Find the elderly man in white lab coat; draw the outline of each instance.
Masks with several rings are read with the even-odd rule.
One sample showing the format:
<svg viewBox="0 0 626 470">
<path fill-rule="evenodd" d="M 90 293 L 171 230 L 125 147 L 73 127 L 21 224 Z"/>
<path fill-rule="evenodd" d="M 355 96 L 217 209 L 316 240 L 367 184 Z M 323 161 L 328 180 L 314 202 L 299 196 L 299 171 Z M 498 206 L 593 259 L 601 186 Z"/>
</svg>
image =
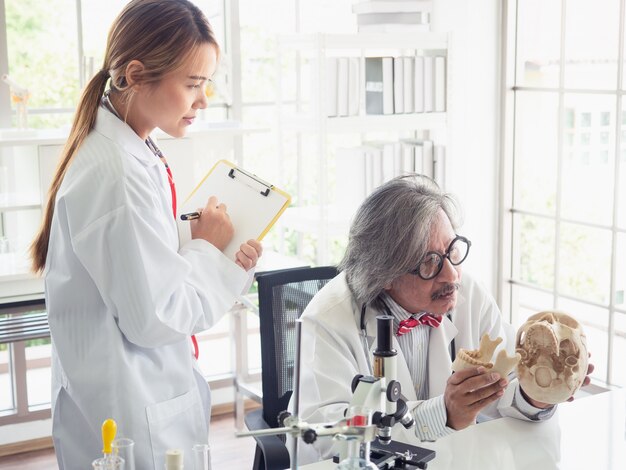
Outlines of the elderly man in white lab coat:
<svg viewBox="0 0 626 470">
<path fill-rule="evenodd" d="M 472 368 L 451 374 L 452 358 L 460 348 L 477 349 L 483 334 L 504 338 L 501 347 L 514 354 L 514 331 L 502 318 L 494 299 L 473 278 L 462 274 L 461 265 L 469 253 L 470 241 L 457 234 L 455 203 L 428 178 L 412 175 L 394 179 L 377 189 L 359 208 L 351 227 L 348 248 L 340 267 L 343 271 L 316 295 L 303 314 L 301 362 L 300 417 L 311 424 L 341 419 L 352 398 L 351 383 L 356 374 L 372 375 L 371 353 L 376 346 L 376 315 L 387 314 L 393 317 L 393 347 L 398 353 L 396 376 L 417 425 L 407 432 L 401 425 L 395 425 L 393 438 L 415 444 L 424 441 L 431 441 L 468 426 L 483 418 L 506 416 L 533 421 L 548 419 L 556 407 L 534 401 L 524 395 L 515 377 L 503 377 L 480 368 Z M 301 444 L 299 462 L 303 463 L 331 456 L 335 451 L 329 438 L 320 438 L 313 446 Z"/>
</svg>

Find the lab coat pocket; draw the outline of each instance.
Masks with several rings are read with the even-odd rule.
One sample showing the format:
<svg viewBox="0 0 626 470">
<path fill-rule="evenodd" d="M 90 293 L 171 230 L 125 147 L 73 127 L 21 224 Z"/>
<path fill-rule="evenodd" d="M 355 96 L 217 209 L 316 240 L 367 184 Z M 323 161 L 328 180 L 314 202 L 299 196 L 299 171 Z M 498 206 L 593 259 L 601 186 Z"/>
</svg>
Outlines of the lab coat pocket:
<svg viewBox="0 0 626 470">
<path fill-rule="evenodd" d="M 180 449 L 184 452 L 186 462 L 190 456 L 192 446 L 196 443 L 206 443 L 208 439 L 207 423 L 205 423 L 205 415 L 197 388 L 194 387 L 191 391 L 166 401 L 147 406 L 146 411 L 149 428 L 153 459 L 155 470 L 164 466 L 166 449 Z"/>
</svg>

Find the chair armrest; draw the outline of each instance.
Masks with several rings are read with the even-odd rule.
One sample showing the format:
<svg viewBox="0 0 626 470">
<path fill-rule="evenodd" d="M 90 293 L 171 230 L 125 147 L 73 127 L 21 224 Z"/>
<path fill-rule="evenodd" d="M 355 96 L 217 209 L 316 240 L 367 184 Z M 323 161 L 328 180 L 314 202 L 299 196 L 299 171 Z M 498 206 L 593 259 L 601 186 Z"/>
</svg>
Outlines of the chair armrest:
<svg viewBox="0 0 626 470">
<path fill-rule="evenodd" d="M 284 442 L 277 436 L 254 436 L 255 441 L 262 452 L 266 470 L 283 470 L 290 467 L 290 459 L 288 450 Z M 263 409 L 257 409 L 246 414 L 244 420 L 247 427 L 250 431 L 266 429 L 272 429 L 264 420 L 262 414 Z"/>
</svg>

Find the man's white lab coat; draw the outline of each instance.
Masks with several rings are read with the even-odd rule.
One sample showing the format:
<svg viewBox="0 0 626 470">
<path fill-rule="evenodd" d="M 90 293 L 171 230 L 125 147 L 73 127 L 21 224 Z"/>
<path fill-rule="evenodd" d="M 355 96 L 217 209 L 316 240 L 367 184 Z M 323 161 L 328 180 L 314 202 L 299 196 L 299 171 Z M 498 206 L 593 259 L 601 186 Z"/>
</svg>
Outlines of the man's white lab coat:
<svg viewBox="0 0 626 470">
<path fill-rule="evenodd" d="M 376 315 L 386 314 L 368 307 L 364 315 L 365 335 L 361 329 L 361 306 L 356 304 L 345 279 L 345 274 L 341 273 L 331 281 L 315 296 L 302 315 L 301 383 L 300 390 L 300 418 L 309 423 L 318 423 L 339 420 L 344 416 L 344 411 L 352 399 L 351 383 L 356 374 L 373 375 L 371 367 L 371 354 L 376 347 Z M 431 330 L 428 351 L 429 399 L 443 394 L 451 372 L 450 344 L 454 338 L 456 351 L 460 349 L 477 349 L 482 335 L 487 332 L 491 338 L 502 337 L 504 341 L 496 352 L 505 346 L 510 356 L 514 353 L 515 343 L 514 332 L 511 326 L 503 320 L 493 298 L 464 272 L 459 292 L 457 304 L 452 314 L 452 322 L 446 316 L 439 327 Z M 429 434 L 428 424 L 419 418 L 418 409 L 422 401 L 418 401 L 406 361 L 394 335 L 392 347 L 397 351 L 397 381 L 401 383 L 402 394 L 406 397 L 409 410 L 413 410 L 420 430 L 419 434 L 414 429 L 407 431 L 398 423 L 393 429 L 392 438 L 417 445 L 421 442 L 417 436 Z M 527 420 L 525 416 L 512 406 L 518 382 L 513 378 L 499 401 L 483 410 L 482 416 L 486 418 L 508 415 Z M 305 463 L 323 458 L 329 458 L 336 449 L 331 449 L 332 441 L 328 438 L 320 438 L 314 445 L 300 445 L 299 462 Z"/>
<path fill-rule="evenodd" d="M 198 370 L 191 351 L 190 335 L 210 328 L 230 308 L 248 280 L 248 274 L 205 240 L 193 240 L 180 248 L 172 210 L 170 189 L 163 164 L 132 129 L 105 109 L 99 108 L 95 127 L 78 150 L 57 195 L 45 273 L 46 300 L 53 345 L 52 374 L 53 436 L 60 469 L 91 469 L 91 461 L 103 454 L 99 428 L 105 419 L 114 418 L 118 425 L 118 434 L 135 440 L 136 469 L 163 468 L 165 451 L 170 448 L 181 448 L 185 453 L 185 467 L 191 468 L 191 445 L 207 442 L 210 411 L 210 390 Z"/>
</svg>

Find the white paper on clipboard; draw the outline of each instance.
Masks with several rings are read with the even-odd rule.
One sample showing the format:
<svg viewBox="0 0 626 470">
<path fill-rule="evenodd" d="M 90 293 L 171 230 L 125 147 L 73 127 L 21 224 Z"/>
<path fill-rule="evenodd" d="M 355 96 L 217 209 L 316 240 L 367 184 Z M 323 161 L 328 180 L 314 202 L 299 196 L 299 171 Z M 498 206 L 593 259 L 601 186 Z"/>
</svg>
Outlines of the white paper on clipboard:
<svg viewBox="0 0 626 470">
<path fill-rule="evenodd" d="M 230 259 L 234 260 L 240 245 L 250 239 L 261 240 L 288 206 L 292 198 L 288 194 L 250 173 L 246 172 L 227 160 L 219 160 L 182 204 L 177 220 L 180 242 L 181 246 L 191 239 L 190 222 L 180 220 L 180 214 L 193 212 L 206 206 L 209 197 L 213 195 L 217 197 L 218 201 L 225 204 L 234 228 L 234 237 L 224 250 L 224 254 Z"/>
</svg>

